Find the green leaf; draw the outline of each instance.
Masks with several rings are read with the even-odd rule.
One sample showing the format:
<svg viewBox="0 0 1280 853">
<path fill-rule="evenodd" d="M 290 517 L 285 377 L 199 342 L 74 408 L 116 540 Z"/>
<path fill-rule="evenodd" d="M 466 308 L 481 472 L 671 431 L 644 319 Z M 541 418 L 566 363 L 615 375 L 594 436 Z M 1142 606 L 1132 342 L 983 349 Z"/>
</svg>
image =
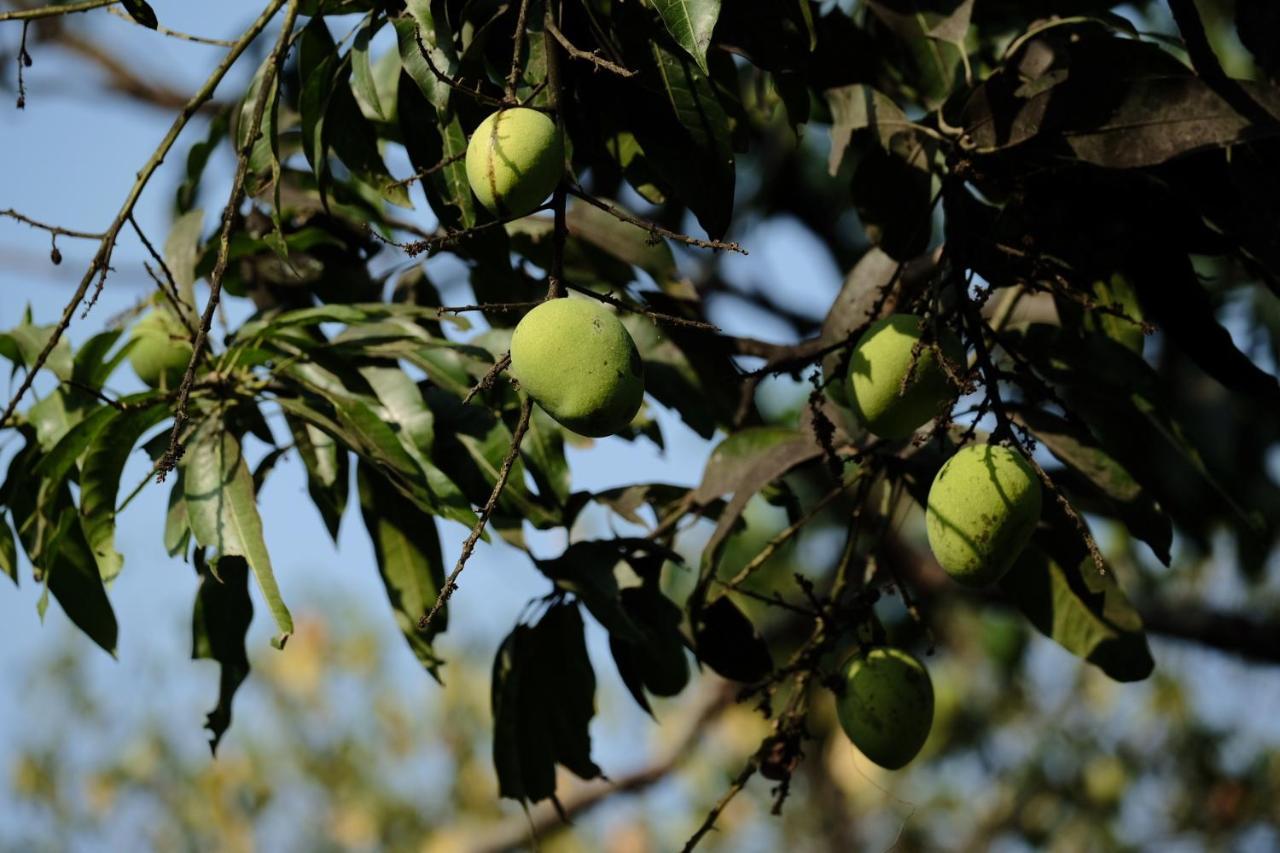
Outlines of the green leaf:
<svg viewBox="0 0 1280 853">
<path fill-rule="evenodd" d="M 397 112 L 406 150 L 415 169 L 422 172 L 434 170 L 420 182 L 432 209 L 445 226 L 464 229 L 474 227 L 481 215 L 472 194 L 466 174 L 464 158 L 467 145 L 467 137 L 457 116 L 443 107 L 434 106 L 430 98 L 431 89 L 426 87 L 421 79 L 408 73 L 412 64 L 405 59 L 406 73 L 411 79 L 402 77 L 398 92 Z M 407 26 L 412 39 L 412 24 L 397 20 L 396 31 L 402 34 Z M 417 51 L 416 41 L 406 48 L 402 40 L 402 49 Z"/>
<path fill-rule="evenodd" d="M 362 514 L 371 538 L 380 573 L 397 622 L 409 645 L 425 668 L 437 677 L 441 661 L 432 648 L 432 638 L 447 627 L 447 609 L 442 610 L 426 632 L 418 630 L 418 623 L 432 608 L 444 583 L 445 571 L 435 519 L 403 499 L 391 484 L 367 463 L 361 462 L 357 469 Z"/>
<path fill-rule="evenodd" d="M 539 407 L 534 407 L 529 426 L 521 451 L 529 470 L 535 481 L 541 494 L 551 497 L 560 508 L 568 502 L 571 489 L 571 474 L 564 453 L 564 430 Z"/>
<path fill-rule="evenodd" d="M 174 473 L 174 483 L 170 491 L 164 531 L 164 546 L 170 556 L 183 554 L 185 559 L 186 550 L 190 542 L 191 532 L 188 520 L 181 469 Z"/>
<path fill-rule="evenodd" d="M 1161 562 L 1169 566 L 1173 524 L 1150 493 L 1142 487 L 1122 464 L 1100 447 L 1088 432 L 1055 415 L 1037 410 L 1027 409 L 1019 412 L 1018 417 L 1057 458 L 1080 474 L 1115 507 L 1115 512 L 1133 534 L 1147 543 Z"/>
<path fill-rule="evenodd" d="M 14 535 L 2 513 L 0 513 L 0 570 L 7 574 L 16 585 L 18 581 L 17 547 Z"/>
<path fill-rule="evenodd" d="M 197 429 L 188 446 L 182 461 L 184 494 L 190 527 L 198 544 L 216 549 L 220 557 L 241 556 L 247 560 L 267 601 L 279 631 L 272 644 L 282 648 L 293 630 L 292 618 L 277 585 L 264 538 L 250 473 L 239 442 L 216 418 L 209 418 Z"/>
<path fill-rule="evenodd" d="M 242 557 L 225 556 L 218 559 L 215 572 L 203 560 L 203 549 L 197 549 L 196 568 L 200 578 L 192 620 L 193 645 L 192 658 L 215 660 L 220 666 L 219 691 L 217 703 L 207 715 L 205 726 L 210 732 L 210 749 L 214 754 L 232 719 L 232 701 L 236 692 L 249 673 L 250 666 L 244 642 L 253 616 L 253 607 L 248 588 L 248 564 Z"/>
<path fill-rule="evenodd" d="M 692 56 L 703 70 L 707 71 L 707 52 L 716 23 L 720 14 L 721 0 L 652 0 L 668 31 L 680 46 Z"/>
<path fill-rule="evenodd" d="M 1073 654 L 1094 664 L 1114 680 L 1125 682 L 1145 679 L 1154 668 L 1140 616 L 1124 596 L 1111 571 L 1101 575 L 1073 529 L 1049 535 L 1039 532 L 1000 584 L 1036 628 Z"/>
<path fill-rule="evenodd" d="M 382 24 L 382 20 L 375 17 L 370 18 L 358 31 L 351 50 L 352 76 L 352 85 L 355 95 L 373 113 L 372 120 L 388 121 L 388 113 L 382 104 L 370 57 L 370 42 Z"/>
<path fill-rule="evenodd" d="M 623 589 L 621 595 L 622 606 L 643 637 L 643 641 L 635 642 L 620 636 L 610 635 L 610 649 L 625 684 L 639 705 L 652 715 L 644 690 L 656 695 L 667 697 L 677 695 L 689 681 L 689 670 L 684 641 L 680 632 L 681 610 L 653 585 Z"/>
<path fill-rule="evenodd" d="M 35 326 L 28 320 L 5 332 L 0 332 L 0 355 L 20 366 L 30 370 L 57 328 L 53 325 Z M 70 344 L 63 336 L 54 347 L 43 366 L 62 380 L 66 380 L 72 376 L 72 354 Z"/>
<path fill-rule="evenodd" d="M 72 378 L 74 382 L 99 391 L 127 354 L 127 347 L 122 347 L 113 354 L 109 352 L 123 334 L 122 330 L 111 330 L 94 335 L 76 351 L 73 359 Z"/>
<path fill-rule="evenodd" d="M 304 463 L 308 480 L 308 491 L 320 514 L 329 533 L 336 543 L 340 524 L 347 503 L 349 487 L 349 459 L 347 449 L 339 447 L 332 437 L 320 429 L 295 417 L 286 415 L 286 419 L 296 448 Z"/>
<path fill-rule="evenodd" d="M 422 55 L 418 40 L 426 47 L 436 68 L 443 74 L 453 77 L 458 74 L 459 58 L 453 45 L 453 36 L 443 4 L 440 0 L 408 0 L 405 4 L 413 19 L 396 19 L 395 25 L 402 64 L 422 93 L 436 110 L 446 111 L 452 90 L 446 83 L 438 78 Z"/>
<path fill-rule="evenodd" d="M 146 431 L 169 416 L 169 408 L 164 403 L 143 408 L 127 411 L 112 419 L 96 434 L 86 450 L 80 476 L 80 511 L 85 537 L 94 555 L 104 580 L 109 582 L 118 574 L 124 559 L 114 548 L 116 501 L 121 476 L 130 453 Z"/>
</svg>

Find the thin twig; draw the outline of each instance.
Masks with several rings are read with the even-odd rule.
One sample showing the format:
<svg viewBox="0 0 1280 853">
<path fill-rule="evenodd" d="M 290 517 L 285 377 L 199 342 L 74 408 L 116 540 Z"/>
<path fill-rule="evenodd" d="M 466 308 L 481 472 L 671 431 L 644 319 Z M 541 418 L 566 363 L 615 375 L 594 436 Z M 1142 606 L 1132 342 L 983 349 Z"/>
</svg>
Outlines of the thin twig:
<svg viewBox="0 0 1280 853">
<path fill-rule="evenodd" d="M 272 0 L 271 4 L 249 27 L 201 87 L 186 103 L 157 148 L 142 168 L 110 227 L 103 233 L 98 250 L 64 310 L 60 321 L 0 417 L 0 427 L 9 422 L 21 400 L 34 382 L 35 376 L 58 344 L 87 293 L 95 277 L 105 277 L 117 237 L 146 185 L 165 158 L 183 129 L 204 103 L 210 99 L 218 85 L 249 45 L 261 32 L 283 4 L 285 0 Z M 74 11 L 109 5 L 103 1 Z"/>
<path fill-rule="evenodd" d="M 466 149 L 449 156 L 434 164 L 419 171 L 415 174 L 407 178 L 395 182 L 390 186 L 408 186 L 415 182 L 431 175 L 450 165 L 459 161 L 466 157 Z"/>
<path fill-rule="evenodd" d="M 597 67 L 622 77 L 629 78 L 636 76 L 637 72 L 626 68 L 601 57 L 597 52 L 582 50 L 573 45 L 554 23 L 547 23 L 547 30 L 564 49 L 568 56 L 572 58 L 591 62 Z"/>
<path fill-rule="evenodd" d="M 234 46 L 234 41 L 198 36 L 170 29 L 162 25 L 157 24 L 153 31 L 165 36 L 194 43 L 228 48 Z M 124 11 L 114 7 L 108 9 L 109 13 L 128 22 L 141 25 Z"/>
<path fill-rule="evenodd" d="M 17 83 L 18 93 L 16 101 L 16 109 L 25 109 L 26 98 L 25 79 L 25 70 L 33 64 L 33 60 L 26 47 L 30 21 L 23 21 L 19 50 L 17 56 Z"/>
<path fill-rule="evenodd" d="M 29 21 L 66 15 L 114 5 L 121 0 L 86 0 L 79 3 L 41 7 L 29 9 L 5 12 L 0 12 L 0 22 L 14 20 Z"/>
<path fill-rule="evenodd" d="M 44 223 L 24 215 L 13 209 L 0 210 L 0 217 L 9 217 L 35 228 L 49 232 L 56 235 L 82 239 L 102 240 L 106 235 L 105 231 L 98 233 L 74 230 Z"/>
<path fill-rule="evenodd" d="M 719 251 L 730 251 L 745 255 L 750 253 L 738 243 L 715 240 L 706 240 L 671 230 L 655 223 L 633 215 L 617 206 L 589 194 L 580 186 L 574 184 L 568 189 L 574 196 L 610 214 L 620 220 L 636 226 L 648 232 L 655 239 L 662 237 L 695 247 Z"/>
<path fill-rule="evenodd" d="M 478 394 L 491 388 L 499 375 L 511 364 L 511 352 L 506 352 L 484 375 L 479 381 L 461 400 L 464 405 L 468 404 Z"/>
<path fill-rule="evenodd" d="M 457 579 L 463 570 L 494 510 L 509 477 L 530 421 L 532 409 L 532 399 L 526 396 L 522 402 L 520 418 L 514 431 L 510 447 L 498 473 L 497 479 L 487 501 L 470 533 L 464 542 L 458 559 L 430 611 L 418 623 L 419 630 L 426 630 L 439 611 L 448 601 L 457 587 Z"/>
<path fill-rule="evenodd" d="M 144 263 L 144 268 L 156 282 L 160 290 L 170 301 L 192 341 L 197 338 L 197 331 L 188 316 L 188 312 L 194 313 L 194 306 L 190 306 L 183 302 L 175 277 L 163 257 L 157 250 L 140 227 L 131 212 L 129 219 L 130 224 L 148 252 L 156 262 L 164 274 L 163 280 L 151 270 L 150 266 Z"/>
<path fill-rule="evenodd" d="M 222 285 L 229 259 L 232 227 L 246 192 L 245 184 L 251 155 L 259 137 L 270 94 L 282 68 L 293 28 L 299 13 L 299 0 L 290 0 L 281 32 L 268 60 L 268 68 L 257 95 L 245 140 L 238 153 L 238 161 L 231 194 L 223 213 L 217 260 L 209 279 L 210 295 L 197 330 L 192 353 L 179 389 L 169 446 L 161 460 L 157 474 L 158 482 L 163 482 L 165 475 L 175 467 L 182 453 L 181 433 L 188 419 L 188 404 L 197 366 L 201 358 L 220 298 Z M 284 0 L 274 0 L 268 10 L 271 16 L 284 4 Z"/>
<path fill-rule="evenodd" d="M 601 293 L 584 286 L 563 281 L 564 287 L 612 306 L 622 311 L 643 316 L 659 324 L 686 328 L 719 334 L 721 330 L 714 325 L 703 321 L 657 312 L 621 300 L 609 294 Z"/>
<path fill-rule="evenodd" d="M 780 548 L 793 538 L 824 509 L 845 493 L 845 488 L 843 483 L 830 491 L 811 508 L 805 515 L 773 537 L 734 577 L 724 584 L 726 589 L 735 590 L 773 557 Z"/>
<path fill-rule="evenodd" d="M 716 821 L 720 815 L 736 795 L 743 789 L 759 767 L 759 755 L 753 755 L 734 780 L 728 790 L 709 812 L 703 822 L 685 844 L 682 849 L 682 853 L 690 853 L 705 835 L 713 829 Z"/>
<path fill-rule="evenodd" d="M 526 22 L 529 0 L 521 0 L 515 30 L 513 34 L 513 52 L 510 70 L 506 79 L 506 101 L 513 103 L 517 102 L 516 94 L 517 86 L 520 75 L 520 64 L 521 50 L 525 36 Z"/>
<path fill-rule="evenodd" d="M 479 82 L 474 89 L 467 86 L 461 77 L 452 77 L 441 71 L 435 63 L 430 50 L 424 43 L 420 27 L 415 26 L 415 37 L 420 52 L 427 64 L 429 69 L 436 78 L 448 86 L 482 103 L 495 107 L 505 106 L 502 99 L 491 96 L 479 91 Z"/>
</svg>

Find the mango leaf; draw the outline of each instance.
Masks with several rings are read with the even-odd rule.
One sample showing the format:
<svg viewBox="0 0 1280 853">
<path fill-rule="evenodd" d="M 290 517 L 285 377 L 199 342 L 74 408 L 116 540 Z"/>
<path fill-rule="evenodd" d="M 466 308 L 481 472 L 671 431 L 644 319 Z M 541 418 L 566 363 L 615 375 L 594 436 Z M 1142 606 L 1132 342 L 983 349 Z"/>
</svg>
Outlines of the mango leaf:
<svg viewBox="0 0 1280 853">
<path fill-rule="evenodd" d="M 281 596 L 266 546 L 250 473 L 239 442 L 216 418 L 209 418 L 200 425 L 189 443 L 182 461 L 184 494 L 191 531 L 199 544 L 216 549 L 220 557 L 243 556 L 252 569 L 279 630 L 272 643 L 281 649 L 293 631 L 292 617 Z"/>
<path fill-rule="evenodd" d="M 99 391 L 127 354 L 127 347 L 122 347 L 111 353 L 113 347 L 123 334 L 123 330 L 111 330 L 94 335 L 77 350 L 73 358 L 72 381 Z"/>
<path fill-rule="evenodd" d="M 767 646 L 753 625 L 728 596 L 722 596 L 698 611 L 694 619 L 694 646 L 699 659 L 725 678 L 748 683 L 757 681 L 768 675 L 773 669 L 772 657 Z"/>
<path fill-rule="evenodd" d="M 114 548 L 116 501 L 120 479 L 133 447 L 146 431 L 169 416 L 169 407 L 163 403 L 143 408 L 126 411 L 111 419 L 95 436 L 86 450 L 80 476 L 80 511 L 84 533 L 104 580 L 109 582 L 118 574 L 124 559 Z"/>
<path fill-rule="evenodd" d="M 1259 67 L 1273 80 L 1280 79 L 1280 7 L 1270 0 L 1235 0 L 1235 18 L 1236 30 L 1241 42 L 1253 55 Z"/>
<path fill-rule="evenodd" d="M 52 325 L 37 326 L 32 324 L 29 318 L 19 325 L 0 334 L 0 354 L 15 364 L 30 370 L 35 363 L 40 353 L 51 338 L 56 327 Z M 43 366 L 64 381 L 72 375 L 72 351 L 69 343 L 64 335 L 54 347 Z"/>
<path fill-rule="evenodd" d="M 707 61 L 707 50 L 720 13 L 721 0 L 653 0 L 653 5 L 661 17 L 667 30 L 680 46 L 695 59 L 704 72 L 708 70 Z"/>
<path fill-rule="evenodd" d="M 440 72 L 451 77 L 458 74 L 459 58 L 453 44 L 453 35 L 448 23 L 448 16 L 441 0 L 407 0 L 406 7 L 412 17 L 394 21 L 402 64 L 429 102 L 439 111 L 447 110 L 452 89 L 437 77 L 424 57 L 419 42 L 430 52 L 431 61 Z"/>
<path fill-rule="evenodd" d="M 564 454 L 564 430 L 539 407 L 535 406 L 521 451 L 529 471 L 538 487 L 540 494 L 553 499 L 558 507 L 563 507 L 568 501 L 571 489 L 570 470 Z"/>
<path fill-rule="evenodd" d="M 3 515 L 0 513 L 0 570 L 7 574 L 16 585 L 18 581 L 17 548 L 13 533 Z"/>
<path fill-rule="evenodd" d="M 174 475 L 174 482 L 170 492 L 166 516 L 163 540 L 166 551 L 170 556 L 185 555 L 191 538 L 191 531 L 188 518 L 180 468 Z"/>
<path fill-rule="evenodd" d="M 1156 165 L 1196 151 L 1233 145 L 1276 133 L 1277 122 L 1258 122 L 1246 116 L 1182 63 L 1156 45 L 1137 40 L 1100 36 L 1083 29 L 1060 60 L 1038 70 L 1037 77 L 1057 84 L 1029 87 L 1025 71 L 1009 66 L 993 75 L 975 91 L 965 108 L 963 121 L 978 153 L 995 153 L 1036 139 L 1064 144 L 1079 160 L 1110 168 L 1138 168 Z M 1274 87 L 1249 81 L 1232 81 L 1262 115 L 1280 116 L 1280 94 Z M 1049 48 L 1055 56 L 1061 48 Z"/>
<path fill-rule="evenodd" d="M 610 649 L 624 683 L 642 709 L 653 715 L 644 691 L 660 696 L 673 696 L 679 693 L 688 682 L 689 676 L 684 640 L 680 632 L 681 610 L 652 584 L 622 590 L 620 596 L 623 609 L 638 628 L 644 640 L 639 642 L 615 635 L 610 635 Z"/>
<path fill-rule="evenodd" d="M 457 116 L 436 106 L 423 94 L 430 91 L 419 78 L 409 73 L 410 63 L 406 62 L 406 74 L 402 76 L 398 92 L 398 107 L 399 124 L 407 153 L 414 168 L 421 172 L 432 170 L 420 183 L 432 208 L 445 226 L 464 229 L 473 227 L 479 220 L 481 213 L 474 200 L 466 174 L 463 158 L 467 148 L 467 137 Z M 396 21 L 397 33 L 413 26 L 403 21 Z M 414 42 L 409 49 L 416 51 L 418 46 Z"/>
<path fill-rule="evenodd" d="M 148 28 L 157 29 L 158 21 L 155 13 L 151 6 L 144 0 L 122 0 L 122 4 L 130 16 L 138 23 Z"/>
<path fill-rule="evenodd" d="M 232 700 L 238 688 L 248 675 L 250 666 L 244 642 L 253 616 L 253 607 L 248 588 L 249 566 L 243 557 L 225 556 L 217 559 L 216 571 L 206 564 L 203 554 L 204 548 L 196 550 L 197 557 L 195 566 L 200 578 L 192 619 L 192 658 L 214 660 L 220 667 L 218 702 L 207 715 L 205 726 L 210 732 L 210 749 L 214 754 L 232 719 Z"/>
<path fill-rule="evenodd" d="M 602 775 L 590 756 L 589 722 L 594 715 L 595 678 L 585 647 L 584 628 L 577 604 L 553 604 L 534 628 L 519 624 L 501 645 L 495 662 L 491 695 L 495 722 L 494 759 L 501 797 L 535 802 L 555 795 L 555 764 L 561 764 L 581 778 L 592 779 Z"/>
<path fill-rule="evenodd" d="M 32 472 L 39 447 L 27 434 L 27 446 L 13 458 L 5 485 L 5 502 L 11 512 L 18 536 L 37 574 L 45 585 L 45 592 L 37 606 L 42 619 L 50 592 L 74 624 L 102 648 L 114 656 L 118 638 L 118 625 L 92 552 L 85 539 L 67 481 L 41 483 L 41 491 L 52 492 L 38 500 L 37 489 L 23 485 L 34 481 Z"/>
<path fill-rule="evenodd" d="M 359 101 L 373 114 L 367 118 L 376 121 L 386 121 L 391 104 L 384 108 L 375 78 L 370 55 L 370 43 L 383 21 L 371 17 L 359 30 L 354 40 L 350 54 L 352 67 L 352 88 Z"/>
<path fill-rule="evenodd" d="M 346 507 L 349 487 L 349 459 L 347 449 L 339 447 L 332 437 L 313 425 L 304 422 L 295 417 L 286 415 L 286 419 L 293 437 L 294 445 L 302 459 L 307 473 L 308 491 L 321 516 L 328 531 L 336 543 L 341 519 Z"/>
<path fill-rule="evenodd" d="M 1014 601 L 1036 628 L 1073 654 L 1094 664 L 1110 677 L 1121 682 L 1138 681 L 1146 678 L 1154 668 L 1141 618 L 1121 590 L 1112 572 L 1101 574 L 1085 550 L 1070 522 L 1059 518 L 1056 529 L 1040 530 L 1012 568 L 1000 582 L 1000 587 Z"/>
<path fill-rule="evenodd" d="M 1099 446 L 1089 433 L 1056 415 L 1033 409 L 1024 409 L 1017 416 L 1058 459 L 1078 472 L 1115 507 L 1116 514 L 1136 537 L 1146 542 L 1164 565 L 1169 566 L 1172 539 L 1172 522 L 1152 496 L 1138 483 L 1124 466 Z"/>
<path fill-rule="evenodd" d="M 379 571 L 398 624 L 410 647 L 426 669 L 437 679 L 441 661 L 432 648 L 431 642 L 434 635 L 444 630 L 447 623 L 447 610 L 442 610 L 427 632 L 418 630 L 418 623 L 432 608 L 444 583 L 445 570 L 435 519 L 403 499 L 391 484 L 367 463 L 361 462 L 357 467 L 361 511 L 372 541 Z"/>
</svg>

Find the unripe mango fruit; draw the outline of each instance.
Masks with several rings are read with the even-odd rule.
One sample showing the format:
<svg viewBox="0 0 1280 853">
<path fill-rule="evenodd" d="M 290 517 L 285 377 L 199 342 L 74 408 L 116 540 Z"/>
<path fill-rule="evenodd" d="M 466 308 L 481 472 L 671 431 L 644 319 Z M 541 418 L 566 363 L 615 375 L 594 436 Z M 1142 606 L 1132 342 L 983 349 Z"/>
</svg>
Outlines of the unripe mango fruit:
<svg viewBox="0 0 1280 853">
<path fill-rule="evenodd" d="M 511 338 L 511 373 L 530 396 L 554 419 L 579 434 L 595 437 L 611 435 L 627 427 L 641 406 L 644 391 L 643 364 L 632 338 L 612 311 L 592 299 L 560 298 L 545 301 L 522 317 Z"/>
<path fill-rule="evenodd" d="M 1040 517 L 1042 499 L 1040 482 L 1034 470 L 1020 452 L 1003 446 L 979 444 L 962 447 L 944 464 L 935 477 L 927 499 L 926 526 L 929 543 L 936 560 L 953 579 L 968 586 L 985 586 L 996 582 L 1009 570 L 1029 540 Z"/>
<path fill-rule="evenodd" d="M 534 211 L 555 189 L 564 171 L 564 151 L 562 138 L 554 121 L 547 114 L 528 108 L 512 108 L 494 113 L 481 122 L 469 141 L 466 157 L 466 171 L 471 188 L 481 203 L 498 216 L 523 216 Z"/>
<path fill-rule="evenodd" d="M 846 666 L 843 674 L 844 690 L 837 700 L 837 715 L 843 730 L 855 746 L 870 760 L 887 769 L 896 770 L 910 762 L 924 745 L 932 725 L 934 713 L 934 691 L 928 672 L 920 661 L 904 650 L 892 647 L 878 647 L 854 656 Z"/>
<path fill-rule="evenodd" d="M 852 353 L 849 366 L 850 404 L 853 411 L 870 432 L 884 439 L 895 440 L 905 438 L 939 414 L 941 407 L 953 397 L 957 389 L 938 359 L 935 347 L 927 344 L 913 361 L 912 353 L 924 330 L 924 319 L 908 314 L 893 314 L 872 324 L 858 341 Z M 936 343 L 955 371 L 963 372 L 965 365 L 963 345 L 953 333 L 943 328 Z M 903 389 L 903 381 L 909 372 L 910 378 Z"/>
<path fill-rule="evenodd" d="M 128 356 L 131 366 L 139 378 L 150 387 L 171 390 L 179 386 L 192 355 L 193 350 L 186 330 L 178 319 L 165 309 L 155 309 L 144 316 L 134 327 L 130 335 L 132 343 Z"/>
</svg>

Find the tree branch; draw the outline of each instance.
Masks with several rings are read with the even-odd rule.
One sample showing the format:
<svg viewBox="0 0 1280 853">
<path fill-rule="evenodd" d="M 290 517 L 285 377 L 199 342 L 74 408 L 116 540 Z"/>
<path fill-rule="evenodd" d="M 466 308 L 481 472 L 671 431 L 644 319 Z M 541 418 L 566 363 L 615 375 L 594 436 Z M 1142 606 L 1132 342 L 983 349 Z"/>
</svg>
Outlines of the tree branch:
<svg viewBox="0 0 1280 853">
<path fill-rule="evenodd" d="M 217 86 L 254 39 L 259 35 L 285 0 L 274 0 L 271 4 L 240 38 L 197 92 L 186 103 L 157 148 L 142 168 L 114 220 L 104 233 L 96 253 L 49 339 L 0 416 L 0 427 L 8 423 L 40 370 L 62 337 L 96 277 L 106 275 L 116 240 L 142 192 L 171 149 L 180 133 L 202 105 L 211 98 Z"/>
<path fill-rule="evenodd" d="M 470 533 L 464 542 L 458 559 L 430 611 L 418 623 L 418 630 L 426 630 L 439 611 L 443 608 L 457 588 L 457 579 L 461 574 L 494 510 L 508 479 L 529 425 L 532 409 L 532 399 L 526 396 L 522 401 L 520 419 L 513 433 L 511 445 L 499 471 L 497 479 L 487 501 Z"/>
<path fill-rule="evenodd" d="M 554 23 L 547 21 L 547 31 L 564 49 L 571 58 L 588 61 L 600 68 L 624 78 L 632 78 L 638 73 L 601 57 L 597 53 L 580 49 L 573 45 Z"/>
<path fill-rule="evenodd" d="M 1263 127 L 1275 127 L 1280 120 L 1255 99 L 1235 80 L 1227 75 L 1216 56 L 1208 39 L 1194 0 L 1167 0 L 1170 10 L 1181 34 L 1193 67 L 1208 86 L 1242 116 Z"/>
<path fill-rule="evenodd" d="M 18 21 L 28 21 L 61 16 L 88 11 L 117 4 L 121 0 L 84 0 L 84 2 L 50 6 L 5 12 L 0 12 L 0 22 L 13 20 Z"/>
<path fill-rule="evenodd" d="M 195 380 L 195 375 L 221 295 L 221 288 L 229 260 L 231 231 L 246 191 L 245 183 L 252 151 L 258 140 L 268 101 L 281 71 L 294 25 L 299 13 L 298 0 L 290 0 L 280 35 L 269 58 L 268 73 L 264 74 L 255 102 L 248 130 L 238 154 L 237 166 L 230 198 L 223 212 L 217 260 L 209 279 L 210 294 L 192 345 L 193 350 L 179 389 L 169 446 L 157 467 L 157 479 L 161 482 L 176 465 L 182 454 L 181 433 L 187 422 L 190 393 Z M 269 19 L 283 6 L 285 0 L 273 0 L 264 15 Z"/>
</svg>

